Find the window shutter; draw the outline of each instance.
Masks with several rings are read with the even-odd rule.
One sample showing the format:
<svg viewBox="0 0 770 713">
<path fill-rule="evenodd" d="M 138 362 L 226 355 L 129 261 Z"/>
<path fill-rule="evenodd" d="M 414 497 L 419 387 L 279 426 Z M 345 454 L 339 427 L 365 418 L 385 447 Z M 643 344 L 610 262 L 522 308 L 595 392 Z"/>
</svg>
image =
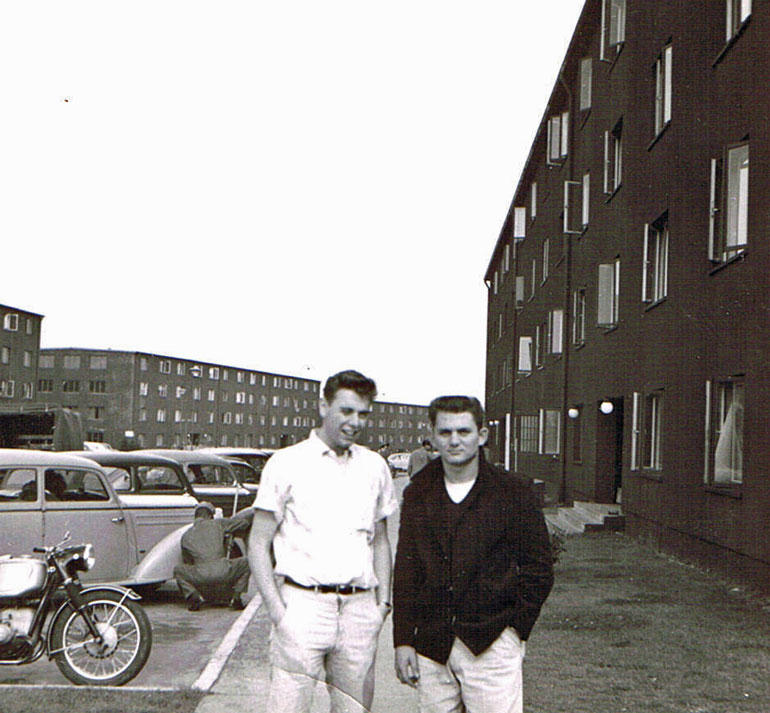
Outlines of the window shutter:
<svg viewBox="0 0 770 713">
<path fill-rule="evenodd" d="M 519 338 L 519 356 L 518 372 L 531 372 L 532 368 L 532 338 L 523 336 Z"/>
<path fill-rule="evenodd" d="M 610 133 L 607 131 L 604 132 L 604 162 L 603 185 L 604 194 L 611 193 L 610 186 L 609 178 L 610 180 Z"/>
<path fill-rule="evenodd" d="M 515 291 L 516 300 L 517 306 L 523 305 L 524 300 L 524 290 L 525 292 L 524 276 L 516 276 Z"/>
<path fill-rule="evenodd" d="M 583 228 L 589 224 L 590 200 L 590 173 L 584 173 L 582 184 L 582 203 L 581 220 Z"/>
<path fill-rule="evenodd" d="M 561 116 L 561 132 L 560 153 L 560 157 L 566 157 L 568 153 L 569 120 L 569 112 L 564 112 Z"/>
<path fill-rule="evenodd" d="M 668 45 L 664 51 L 664 94 L 663 99 L 664 103 L 663 108 L 663 126 L 671 121 L 672 115 L 672 55 L 673 51 L 672 46 Z"/>
</svg>

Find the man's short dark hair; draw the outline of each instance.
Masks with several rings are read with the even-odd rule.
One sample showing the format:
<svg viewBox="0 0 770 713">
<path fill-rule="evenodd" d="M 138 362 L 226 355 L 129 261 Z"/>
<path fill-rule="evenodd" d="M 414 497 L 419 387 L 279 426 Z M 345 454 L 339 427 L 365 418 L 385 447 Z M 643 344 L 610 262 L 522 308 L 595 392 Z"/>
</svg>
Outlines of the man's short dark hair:
<svg viewBox="0 0 770 713">
<path fill-rule="evenodd" d="M 342 389 L 352 390 L 360 396 L 374 402 L 377 395 L 376 383 L 373 380 L 354 370 L 345 370 L 334 375 L 328 378 L 323 389 L 323 396 L 327 403 L 331 404 L 338 391 Z"/>
<path fill-rule="evenodd" d="M 452 396 L 441 396 L 436 398 L 430 403 L 428 415 L 431 425 L 435 427 L 438 412 L 461 413 L 467 412 L 472 414 L 479 430 L 484 426 L 485 417 L 484 410 L 480 402 L 477 398 L 467 396 L 456 395 Z"/>
<path fill-rule="evenodd" d="M 428 438 L 426 438 L 422 440 L 422 445 L 423 447 L 432 445 L 432 441 Z"/>
</svg>

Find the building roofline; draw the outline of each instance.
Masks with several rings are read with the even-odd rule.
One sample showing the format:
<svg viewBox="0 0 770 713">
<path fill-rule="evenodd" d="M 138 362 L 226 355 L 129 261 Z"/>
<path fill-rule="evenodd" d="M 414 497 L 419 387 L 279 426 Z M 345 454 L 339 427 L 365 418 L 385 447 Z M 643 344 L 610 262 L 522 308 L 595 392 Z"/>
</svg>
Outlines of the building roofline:
<svg viewBox="0 0 770 713">
<path fill-rule="evenodd" d="M 14 306 L 4 304 L 0 304 L 0 309 L 6 309 L 15 312 L 22 313 L 26 315 L 34 316 L 44 318 L 45 315 L 27 310 Z"/>
</svg>

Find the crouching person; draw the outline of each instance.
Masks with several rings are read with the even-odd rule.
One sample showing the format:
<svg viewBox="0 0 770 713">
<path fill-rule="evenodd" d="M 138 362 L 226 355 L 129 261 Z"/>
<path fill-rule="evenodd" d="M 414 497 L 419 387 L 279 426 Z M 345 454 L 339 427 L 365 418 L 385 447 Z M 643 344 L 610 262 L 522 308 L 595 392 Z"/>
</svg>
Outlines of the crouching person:
<svg viewBox="0 0 770 713">
<path fill-rule="evenodd" d="M 230 518 L 214 518 L 215 508 L 211 503 L 203 501 L 195 509 L 193 526 L 182 535 L 181 544 L 184 564 L 175 567 L 174 576 L 182 593 L 187 601 L 189 611 L 197 611 L 202 608 L 204 601 L 229 600 L 229 606 L 236 611 L 245 608 L 242 598 L 248 587 L 250 570 L 247 558 L 243 557 L 228 559 L 225 542 L 226 536 L 250 529 L 254 510 L 248 509 Z"/>
</svg>

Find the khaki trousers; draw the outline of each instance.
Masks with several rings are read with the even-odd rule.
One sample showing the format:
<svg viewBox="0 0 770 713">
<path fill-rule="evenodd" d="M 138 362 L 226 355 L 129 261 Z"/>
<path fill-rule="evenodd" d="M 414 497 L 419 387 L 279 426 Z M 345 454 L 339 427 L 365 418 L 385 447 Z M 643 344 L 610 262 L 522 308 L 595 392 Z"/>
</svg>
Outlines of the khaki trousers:
<svg viewBox="0 0 770 713">
<path fill-rule="evenodd" d="M 420 676 L 418 689 L 420 713 L 522 713 L 523 707 L 522 690 L 522 664 L 525 653 L 525 646 L 514 629 L 508 626 L 491 646 L 476 657 L 460 639 L 455 638 L 447 663 L 443 665 L 423 656 L 418 657 Z"/>
</svg>

